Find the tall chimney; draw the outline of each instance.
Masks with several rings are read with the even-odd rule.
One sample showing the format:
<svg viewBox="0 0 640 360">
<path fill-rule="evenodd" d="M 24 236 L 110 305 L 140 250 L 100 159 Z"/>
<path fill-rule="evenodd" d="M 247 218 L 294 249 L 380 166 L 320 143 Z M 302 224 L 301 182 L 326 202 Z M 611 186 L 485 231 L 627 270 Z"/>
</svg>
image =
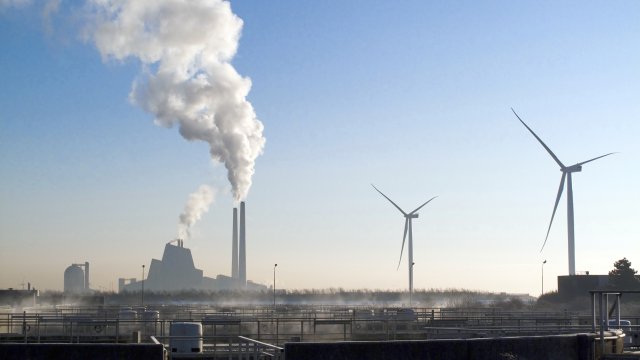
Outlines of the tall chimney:
<svg viewBox="0 0 640 360">
<path fill-rule="evenodd" d="M 237 208 L 233 208 L 233 220 L 232 243 L 232 263 L 231 278 L 237 280 L 238 278 L 238 269 L 239 271 L 238 262 L 238 213 Z"/>
<path fill-rule="evenodd" d="M 87 292 L 90 290 L 89 274 L 89 262 L 85 262 L 85 285 L 84 287 Z"/>
<path fill-rule="evenodd" d="M 240 215 L 239 238 L 239 282 L 241 287 L 246 287 L 246 251 L 245 214 L 245 203 L 241 201 L 240 206 Z"/>
</svg>

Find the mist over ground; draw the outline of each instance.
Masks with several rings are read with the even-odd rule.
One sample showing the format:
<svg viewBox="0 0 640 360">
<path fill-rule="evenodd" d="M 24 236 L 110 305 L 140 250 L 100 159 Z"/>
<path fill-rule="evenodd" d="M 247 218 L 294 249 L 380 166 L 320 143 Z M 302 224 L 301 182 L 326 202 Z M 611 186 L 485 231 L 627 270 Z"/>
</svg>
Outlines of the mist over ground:
<svg viewBox="0 0 640 360">
<path fill-rule="evenodd" d="M 349 290 L 337 288 L 321 289 L 276 290 L 275 298 L 277 306 L 338 306 L 409 307 L 410 300 L 407 291 L 370 289 Z M 224 306 L 273 306 L 274 296 L 272 289 L 264 291 L 242 291 L 238 290 L 159 292 L 144 291 L 144 305 L 201 305 Z M 460 289 L 432 289 L 414 291 L 411 301 L 413 307 L 445 308 L 450 307 L 480 307 L 497 305 L 511 307 L 527 306 L 535 302 L 535 298 L 526 294 L 493 293 Z M 69 302 L 91 303 L 97 299 L 104 298 L 104 305 L 136 305 L 141 303 L 141 295 L 140 291 L 115 293 L 109 292 L 97 292 L 93 295 L 69 297 L 60 292 L 47 291 L 41 294 L 39 303 L 44 304 L 59 305 Z"/>
</svg>

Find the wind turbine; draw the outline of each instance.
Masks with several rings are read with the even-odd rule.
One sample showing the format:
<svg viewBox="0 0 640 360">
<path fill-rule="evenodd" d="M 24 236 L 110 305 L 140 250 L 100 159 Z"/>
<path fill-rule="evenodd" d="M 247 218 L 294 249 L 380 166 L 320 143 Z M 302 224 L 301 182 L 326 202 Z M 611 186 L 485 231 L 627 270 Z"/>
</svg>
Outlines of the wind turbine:
<svg viewBox="0 0 640 360">
<path fill-rule="evenodd" d="M 575 275 L 575 246 L 574 223 L 573 191 L 572 186 L 572 173 L 582 171 L 582 165 L 615 153 L 605 154 L 586 161 L 580 162 L 570 166 L 565 166 L 550 149 L 517 114 L 512 107 L 513 113 L 540 143 L 560 167 L 562 174 L 559 187 L 547 233 L 544 242 L 540 251 L 542 251 L 547 241 L 552 223 L 562 194 L 566 179 L 567 185 L 567 209 L 568 251 L 569 275 Z"/>
<path fill-rule="evenodd" d="M 374 189 L 378 192 L 385 198 L 401 212 L 405 218 L 405 222 L 404 231 L 401 250 L 400 257 L 397 270 L 399 267 L 401 261 L 406 238 L 408 232 L 408 256 L 409 286 L 410 304 L 411 304 L 413 288 L 413 253 L 412 230 L 412 219 L 420 217 L 417 211 L 419 210 L 431 201 L 437 197 L 437 196 L 430 199 L 408 214 L 404 211 L 395 203 L 388 197 L 378 189 L 372 184 L 371 184 Z"/>
</svg>

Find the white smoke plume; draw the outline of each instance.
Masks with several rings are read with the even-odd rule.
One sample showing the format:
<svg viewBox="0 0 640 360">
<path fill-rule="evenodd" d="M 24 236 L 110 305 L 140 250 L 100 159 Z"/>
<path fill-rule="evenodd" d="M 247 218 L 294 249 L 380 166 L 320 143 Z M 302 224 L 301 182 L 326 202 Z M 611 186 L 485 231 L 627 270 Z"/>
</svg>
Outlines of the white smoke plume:
<svg viewBox="0 0 640 360">
<path fill-rule="evenodd" d="M 191 234 L 190 229 L 209 209 L 210 204 L 213 202 L 215 194 L 215 190 L 206 185 L 201 185 L 198 190 L 191 194 L 189 196 L 183 212 L 179 215 L 178 232 L 178 238 L 183 239 L 189 239 Z"/>
<path fill-rule="evenodd" d="M 134 82 L 129 97 L 132 102 L 155 116 L 156 124 L 166 127 L 178 126 L 180 134 L 186 139 L 203 141 L 209 144 L 211 158 L 225 164 L 235 201 L 245 199 L 251 186 L 256 159 L 262 152 L 265 142 L 262 123 L 258 120 L 251 104 L 246 98 L 251 87 L 250 79 L 239 75 L 230 62 L 236 53 L 243 23 L 232 11 L 229 2 L 222 0 L 90 0 L 95 18 L 89 34 L 104 59 L 124 60 L 130 58 L 138 59 L 143 65 L 142 74 Z"/>
</svg>

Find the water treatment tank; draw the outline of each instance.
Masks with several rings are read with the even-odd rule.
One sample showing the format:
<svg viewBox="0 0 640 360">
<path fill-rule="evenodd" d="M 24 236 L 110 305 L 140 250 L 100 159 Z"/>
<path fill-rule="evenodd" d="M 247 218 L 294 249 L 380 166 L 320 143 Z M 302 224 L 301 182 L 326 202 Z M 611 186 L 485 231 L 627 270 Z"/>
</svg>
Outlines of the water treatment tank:
<svg viewBox="0 0 640 360">
<path fill-rule="evenodd" d="M 74 264 L 66 268 L 64 272 L 64 293 L 83 293 L 85 285 L 84 276 L 84 271 L 78 266 Z"/>
<path fill-rule="evenodd" d="M 159 311 L 149 310 L 145 310 L 142 315 L 143 320 L 151 321 L 155 321 L 159 320 Z"/>
<path fill-rule="evenodd" d="M 203 341 L 202 336 L 203 332 L 201 323 L 189 322 L 176 322 L 170 324 L 170 339 L 169 346 L 172 353 L 201 353 L 203 348 Z"/>
<path fill-rule="evenodd" d="M 119 319 L 122 320 L 136 320 L 137 318 L 137 312 L 133 310 L 120 310 L 118 316 Z"/>
</svg>

